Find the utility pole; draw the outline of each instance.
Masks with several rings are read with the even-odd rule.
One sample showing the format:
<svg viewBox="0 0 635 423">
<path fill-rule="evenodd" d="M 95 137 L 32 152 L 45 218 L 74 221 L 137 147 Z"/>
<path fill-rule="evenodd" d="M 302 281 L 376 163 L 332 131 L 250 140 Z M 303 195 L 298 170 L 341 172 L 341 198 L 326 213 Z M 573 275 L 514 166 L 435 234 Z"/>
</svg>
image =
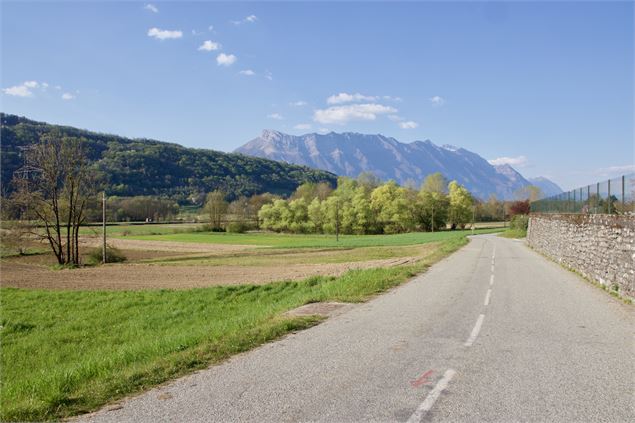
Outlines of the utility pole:
<svg viewBox="0 0 635 423">
<path fill-rule="evenodd" d="M 103 264 L 105 264 L 107 260 L 106 251 L 106 199 L 105 190 L 102 194 L 102 233 L 103 237 L 102 256 L 102 260 Z"/>
<path fill-rule="evenodd" d="M 339 242 L 339 197 L 336 201 L 336 242 Z"/>
</svg>

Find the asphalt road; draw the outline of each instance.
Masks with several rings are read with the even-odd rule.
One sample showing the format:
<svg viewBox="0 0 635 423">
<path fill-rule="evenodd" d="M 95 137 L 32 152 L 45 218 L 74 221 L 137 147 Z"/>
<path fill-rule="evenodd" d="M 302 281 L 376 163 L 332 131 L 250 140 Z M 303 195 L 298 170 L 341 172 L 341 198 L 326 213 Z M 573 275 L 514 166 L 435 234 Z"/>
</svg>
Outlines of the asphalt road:
<svg viewBox="0 0 635 423">
<path fill-rule="evenodd" d="M 626 305 L 527 248 L 522 242 L 491 236 L 477 236 L 470 244 L 413 280 L 388 293 L 337 316 L 320 325 L 235 357 L 220 365 L 193 374 L 80 419 L 98 422 L 237 421 L 279 422 L 286 421 L 466 421 L 624 422 L 635 420 L 635 355 L 633 306 Z"/>
</svg>

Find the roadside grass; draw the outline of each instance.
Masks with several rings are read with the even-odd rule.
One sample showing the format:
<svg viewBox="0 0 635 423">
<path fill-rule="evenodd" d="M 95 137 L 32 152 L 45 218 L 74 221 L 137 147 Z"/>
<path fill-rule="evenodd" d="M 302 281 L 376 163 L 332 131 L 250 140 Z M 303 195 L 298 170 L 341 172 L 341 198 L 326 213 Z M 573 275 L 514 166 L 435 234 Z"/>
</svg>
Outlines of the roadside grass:
<svg viewBox="0 0 635 423">
<path fill-rule="evenodd" d="M 350 248 L 346 249 L 339 248 L 309 249 L 298 248 L 292 249 L 253 249 L 219 255 L 202 255 L 145 259 L 139 262 L 163 265 L 221 266 L 259 266 L 264 267 L 283 266 L 297 264 L 333 264 L 398 258 L 403 257 L 415 257 L 423 255 L 427 249 L 435 248 L 438 243 L 429 242 L 424 246 L 418 245 Z"/>
<path fill-rule="evenodd" d="M 378 246 L 391 246 L 410 245 L 442 241 L 461 238 L 472 233 L 470 230 L 458 230 L 460 231 L 419 232 L 385 235 L 342 235 L 337 242 L 334 235 L 308 234 L 251 233 L 242 234 L 232 233 L 199 232 L 166 234 L 162 235 L 129 235 L 128 239 L 143 240 L 203 243 L 249 245 L 282 248 L 348 248 Z M 478 229 L 474 231 L 475 234 L 482 234 L 500 232 L 500 228 Z"/>
<path fill-rule="evenodd" d="M 33 421 L 59 419 L 94 410 L 107 403 L 225 359 L 234 354 L 248 350 L 290 332 L 310 327 L 321 320 L 317 317 L 293 318 L 283 317 L 284 312 L 307 303 L 325 301 L 359 302 L 400 284 L 467 243 L 466 236 L 447 237 L 423 259 L 412 265 L 350 271 L 339 277 L 312 277 L 302 281 L 273 283 L 262 285 L 224 286 L 184 291 L 160 290 L 134 291 L 54 291 L 1 288 L 0 334 L 2 345 L 0 353 L 2 388 L 0 392 L 0 420 L 5 421 Z"/>
<path fill-rule="evenodd" d="M 525 238 L 527 234 L 527 230 L 517 229 L 508 229 L 503 232 L 500 233 L 499 236 L 507 238 L 515 238 L 513 239 Z"/>
</svg>

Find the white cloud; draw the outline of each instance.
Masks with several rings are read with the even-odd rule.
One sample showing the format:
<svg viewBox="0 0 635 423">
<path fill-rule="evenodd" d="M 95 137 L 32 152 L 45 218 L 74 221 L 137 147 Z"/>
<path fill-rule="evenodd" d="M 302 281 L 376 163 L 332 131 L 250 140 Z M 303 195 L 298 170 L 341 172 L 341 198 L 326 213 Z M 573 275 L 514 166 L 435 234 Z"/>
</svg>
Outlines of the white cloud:
<svg viewBox="0 0 635 423">
<path fill-rule="evenodd" d="M 247 76 L 253 76 L 257 74 L 253 71 L 254 70 L 248 69 L 244 70 L 241 70 L 239 73 L 239 74 Z"/>
<path fill-rule="evenodd" d="M 42 82 L 41 85 L 43 90 L 46 90 L 49 86 L 49 84 L 45 82 Z"/>
<path fill-rule="evenodd" d="M 33 96 L 33 93 L 29 87 L 23 84 L 7 88 L 3 88 L 2 91 L 7 95 L 19 97 L 29 97 Z"/>
<path fill-rule="evenodd" d="M 37 81 L 26 81 L 22 84 L 26 87 L 29 88 L 38 88 L 39 84 Z"/>
<path fill-rule="evenodd" d="M 212 51 L 219 50 L 221 47 L 220 43 L 214 42 L 210 40 L 207 40 L 203 42 L 203 44 L 197 49 L 200 51 Z"/>
<path fill-rule="evenodd" d="M 162 40 L 169 39 L 178 39 L 183 37 L 182 31 L 178 30 L 162 30 L 155 27 L 149 29 L 147 35 L 154 38 Z"/>
<path fill-rule="evenodd" d="M 353 94 L 345 93 L 338 93 L 340 94 L 333 95 L 327 98 L 327 104 L 339 104 L 353 102 L 369 101 L 373 101 L 377 100 L 377 96 L 369 96 L 358 93 Z"/>
<path fill-rule="evenodd" d="M 310 130 L 312 126 L 308 123 L 302 123 L 294 126 L 294 129 L 301 130 Z"/>
<path fill-rule="evenodd" d="M 271 81 L 272 79 L 273 81 L 273 77 L 271 72 L 267 71 L 266 71 L 265 75 L 263 76 L 267 79 Z"/>
<path fill-rule="evenodd" d="M 404 100 L 400 97 L 396 96 L 383 96 L 382 98 L 385 100 L 399 102 L 403 101 Z"/>
<path fill-rule="evenodd" d="M 209 25 L 208 30 L 209 32 L 210 30 L 210 32 L 214 30 L 214 26 L 213 25 Z"/>
<path fill-rule="evenodd" d="M 522 167 L 526 165 L 528 161 L 526 157 L 521 155 L 516 157 L 500 157 L 495 159 L 489 160 L 489 163 L 495 166 L 509 164 L 507 165 Z"/>
<path fill-rule="evenodd" d="M 608 177 L 612 177 L 630 173 L 635 172 L 635 165 L 621 165 L 611 166 L 603 168 L 597 169 L 594 173 L 599 176 Z"/>
<path fill-rule="evenodd" d="M 144 9 L 148 10 L 154 13 L 158 13 L 159 11 L 159 9 L 154 5 L 149 3 L 144 6 Z"/>
<path fill-rule="evenodd" d="M 284 118 L 281 114 L 277 113 L 274 113 L 267 115 L 268 118 L 276 120 L 283 120 Z"/>
<path fill-rule="evenodd" d="M 439 106 L 444 104 L 445 103 L 445 99 L 442 97 L 437 95 L 435 96 L 434 96 L 429 99 L 432 104 Z"/>
<path fill-rule="evenodd" d="M 217 57 L 216 60 L 218 65 L 221 66 L 231 66 L 232 64 L 236 62 L 237 58 L 235 55 L 231 54 L 220 53 Z"/>
<path fill-rule="evenodd" d="M 61 90 L 63 88 L 59 85 L 56 85 L 54 88 L 57 90 Z"/>
<path fill-rule="evenodd" d="M 300 100 L 301 101 L 290 102 L 289 105 L 293 107 L 302 107 L 307 105 L 308 103 L 304 101 Z"/>
<path fill-rule="evenodd" d="M 244 23 L 254 23 L 258 20 L 257 16 L 252 14 L 248 16 L 243 19 L 239 20 L 229 21 L 235 25 L 240 25 Z"/>
<path fill-rule="evenodd" d="M 318 129 L 318 133 L 323 134 L 329 133 L 330 131 L 330 129 L 322 127 Z"/>
<path fill-rule="evenodd" d="M 73 94 L 69 93 L 63 93 L 61 97 L 64 100 L 71 100 L 75 98 L 75 96 Z"/>
<path fill-rule="evenodd" d="M 402 121 L 404 122 L 399 122 L 398 124 L 401 129 L 413 129 L 418 127 L 419 126 L 418 123 L 417 123 L 413 121 Z"/>
<path fill-rule="evenodd" d="M 314 111 L 313 120 L 323 124 L 338 124 L 342 125 L 352 121 L 366 121 L 375 120 L 378 115 L 389 114 L 393 114 L 397 112 L 396 108 L 374 103 L 367 103 L 363 104 L 354 104 L 343 106 L 335 106 L 324 109 L 319 109 Z"/>
</svg>

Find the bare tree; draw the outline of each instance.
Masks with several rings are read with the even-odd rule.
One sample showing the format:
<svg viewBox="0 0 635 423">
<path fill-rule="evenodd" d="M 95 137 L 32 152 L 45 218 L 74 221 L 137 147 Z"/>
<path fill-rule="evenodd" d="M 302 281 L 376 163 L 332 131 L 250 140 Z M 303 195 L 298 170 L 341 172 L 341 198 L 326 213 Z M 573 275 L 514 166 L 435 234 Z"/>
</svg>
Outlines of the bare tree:
<svg viewBox="0 0 635 423">
<path fill-rule="evenodd" d="M 222 222 L 227 212 L 228 204 L 225 200 L 225 193 L 218 190 L 216 190 L 207 194 L 205 209 L 208 213 L 210 217 L 210 221 L 213 229 L 220 229 L 222 226 Z"/>
<path fill-rule="evenodd" d="M 75 138 L 65 137 L 58 133 L 52 133 L 46 135 L 26 153 L 31 167 L 36 170 L 27 177 L 16 175 L 14 182 L 17 187 L 14 199 L 28 211 L 28 218 L 33 218 L 44 228 L 44 234 L 40 231 L 35 233 L 47 241 L 60 264 L 80 265 L 79 244 L 79 229 L 85 218 L 86 198 L 91 188 L 87 168 L 87 162 L 82 140 Z"/>
</svg>

